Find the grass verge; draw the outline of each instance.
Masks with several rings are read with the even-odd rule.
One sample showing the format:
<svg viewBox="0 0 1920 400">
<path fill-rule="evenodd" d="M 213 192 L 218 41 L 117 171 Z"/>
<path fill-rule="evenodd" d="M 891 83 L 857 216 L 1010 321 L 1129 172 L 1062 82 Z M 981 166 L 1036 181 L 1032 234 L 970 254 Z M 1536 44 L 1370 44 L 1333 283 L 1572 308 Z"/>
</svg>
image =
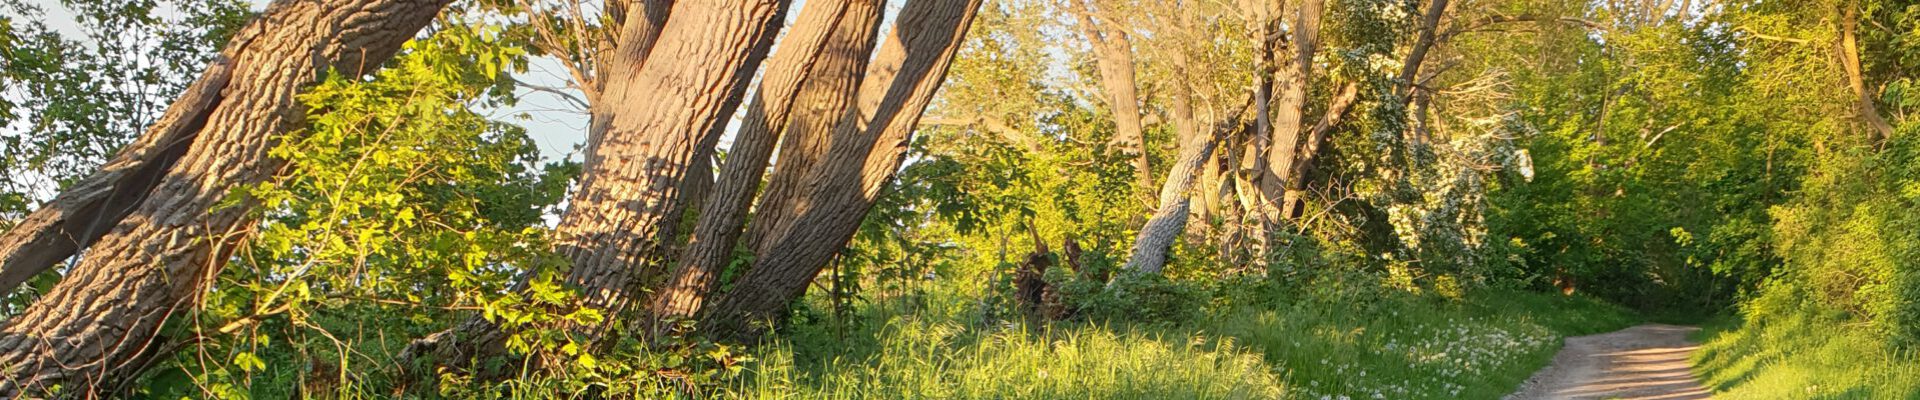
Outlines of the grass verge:
<svg viewBox="0 0 1920 400">
<path fill-rule="evenodd" d="M 1920 365 L 1912 361 L 1919 359 L 1911 350 L 1896 350 L 1887 343 L 1884 336 L 1837 316 L 1804 312 L 1778 314 L 1761 321 L 1743 321 L 1736 317 L 1721 317 L 1707 323 L 1698 335 L 1703 345 L 1694 360 L 1697 371 L 1720 398 L 1743 399 L 1920 399 Z"/>
<path fill-rule="evenodd" d="M 801 326 L 764 350 L 751 378 L 731 388 L 732 394 L 755 398 L 857 399 L 894 398 L 1007 399 L 1011 398 L 1192 399 L 1498 399 L 1551 359 L 1564 337 L 1621 329 L 1637 319 L 1623 309 L 1597 301 L 1525 292 L 1483 291 L 1460 300 L 1407 294 L 1355 306 L 1299 302 L 1278 306 L 1229 306 L 1185 323 L 1013 323 L 981 324 L 959 313 L 917 312 L 874 318 L 873 327 L 834 334 L 819 326 Z"/>
</svg>

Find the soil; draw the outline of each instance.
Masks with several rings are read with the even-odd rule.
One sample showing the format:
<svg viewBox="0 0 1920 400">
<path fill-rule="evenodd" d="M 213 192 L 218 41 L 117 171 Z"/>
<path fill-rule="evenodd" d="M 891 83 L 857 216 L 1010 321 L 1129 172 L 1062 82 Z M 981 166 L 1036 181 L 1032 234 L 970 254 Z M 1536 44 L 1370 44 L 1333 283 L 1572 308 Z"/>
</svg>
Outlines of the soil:
<svg viewBox="0 0 1920 400">
<path fill-rule="evenodd" d="M 1506 396 L 1505 400 L 1563 399 L 1684 400 L 1710 399 L 1711 395 L 1692 372 L 1690 358 L 1699 346 L 1688 339 L 1689 334 L 1700 329 L 1695 327 L 1655 324 L 1647 324 L 1609 333 L 1567 338 L 1563 347 L 1548 366 L 1530 377 L 1516 393 Z"/>
</svg>

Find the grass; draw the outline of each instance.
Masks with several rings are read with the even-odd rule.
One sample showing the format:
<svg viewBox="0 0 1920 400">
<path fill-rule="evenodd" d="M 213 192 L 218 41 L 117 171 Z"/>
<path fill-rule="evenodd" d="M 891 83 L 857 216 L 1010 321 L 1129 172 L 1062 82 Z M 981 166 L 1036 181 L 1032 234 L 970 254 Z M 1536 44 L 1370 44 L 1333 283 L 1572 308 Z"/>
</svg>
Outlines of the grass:
<svg viewBox="0 0 1920 400">
<path fill-rule="evenodd" d="M 1886 343 L 1884 336 L 1835 316 L 1812 313 L 1788 313 L 1754 321 L 1743 321 L 1735 317 L 1723 317 L 1709 322 L 1699 334 L 1703 345 L 1693 361 L 1706 384 L 1721 398 L 1743 399 L 1920 399 L 1920 365 L 1910 361 L 1918 359 L 1912 350 L 1896 350 Z"/>
<path fill-rule="evenodd" d="M 823 325 L 800 326 L 764 351 L 750 378 L 731 388 L 738 395 L 755 398 L 845 399 L 888 398 L 995 399 L 1271 399 L 1498 399 L 1549 360 L 1565 336 L 1616 330 L 1636 321 L 1627 311 L 1597 301 L 1525 292 L 1486 291 L 1458 299 L 1400 293 L 1357 306 L 1302 302 L 1221 307 L 1187 323 L 982 323 L 957 302 L 898 313 L 863 312 L 869 327 L 835 334 Z"/>
</svg>

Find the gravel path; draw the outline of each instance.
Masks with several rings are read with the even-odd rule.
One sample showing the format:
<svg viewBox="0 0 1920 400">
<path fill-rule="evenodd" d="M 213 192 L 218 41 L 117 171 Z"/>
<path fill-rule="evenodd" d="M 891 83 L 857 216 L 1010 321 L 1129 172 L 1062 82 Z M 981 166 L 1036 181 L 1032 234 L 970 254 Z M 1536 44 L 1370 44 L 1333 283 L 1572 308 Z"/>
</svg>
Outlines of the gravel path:
<svg viewBox="0 0 1920 400">
<path fill-rule="evenodd" d="M 1507 396 L 1505 400 L 1563 399 L 1684 400 L 1710 399 L 1710 393 L 1692 373 L 1689 358 L 1699 346 L 1686 338 L 1699 328 L 1657 324 L 1647 324 L 1609 333 L 1567 338 L 1564 346 L 1548 366 L 1530 377 L 1515 394 Z"/>
</svg>

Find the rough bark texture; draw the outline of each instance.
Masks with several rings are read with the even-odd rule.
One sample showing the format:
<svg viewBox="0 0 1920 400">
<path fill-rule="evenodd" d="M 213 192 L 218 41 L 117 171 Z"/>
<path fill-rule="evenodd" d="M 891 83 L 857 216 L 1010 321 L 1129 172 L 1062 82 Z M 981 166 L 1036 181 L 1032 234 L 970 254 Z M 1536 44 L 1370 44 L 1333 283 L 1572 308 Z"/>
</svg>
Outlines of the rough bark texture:
<svg viewBox="0 0 1920 400">
<path fill-rule="evenodd" d="M 59 194 L 0 237 L 0 298 L 12 293 L 19 285 L 70 257 L 103 235 L 143 200 L 160 178 L 186 150 L 205 123 L 212 105 L 216 103 L 230 76 L 230 63 L 221 58 L 215 62 L 171 104 L 165 114 L 141 136 L 99 169 Z"/>
<path fill-rule="evenodd" d="M 675 268 L 648 306 L 653 318 L 664 320 L 686 318 L 694 315 L 716 283 L 719 272 L 731 259 L 752 199 L 757 192 L 776 143 L 784 132 L 803 85 L 819 64 L 846 65 L 867 58 L 863 48 L 869 48 L 878 25 L 880 4 L 873 0 L 813 0 L 805 5 L 798 19 L 775 53 L 735 140 L 727 161 L 723 164 L 716 190 L 706 199 L 687 248 L 681 254 Z"/>
<path fill-rule="evenodd" d="M 358 1 L 278 1 L 234 37 L 223 53 L 231 63 L 230 77 L 188 148 L 134 209 L 89 247 L 84 258 L 45 297 L 0 329 L 0 365 L 6 366 L 6 379 L 0 380 L 0 397 L 40 396 L 57 384 L 66 396 L 109 393 L 135 376 L 157 355 L 160 327 L 174 310 L 190 302 L 222 265 L 247 222 L 246 207 L 214 207 L 233 188 L 262 181 L 280 167 L 267 153 L 278 135 L 300 127 L 306 109 L 294 98 L 300 89 L 331 68 L 353 76 L 388 59 L 435 16 L 447 1 L 362 0 Z"/>
<path fill-rule="evenodd" d="M 1157 274 L 1165 266 L 1167 251 L 1184 230 L 1190 209 L 1191 200 L 1186 194 L 1192 185 L 1195 175 L 1215 146 L 1215 141 L 1210 139 L 1182 146 L 1181 153 L 1163 185 L 1160 196 L 1160 206 L 1141 229 L 1135 240 L 1133 252 L 1126 266 L 1128 270 L 1146 274 Z"/>
<path fill-rule="evenodd" d="M 765 254 L 768 238 L 786 234 L 800 213 L 810 207 L 804 196 L 817 182 L 817 166 L 835 143 L 855 140 L 851 137 L 836 137 L 835 130 L 841 120 L 846 118 L 855 101 L 868 70 L 878 33 L 876 29 L 861 39 L 842 42 L 845 47 L 833 50 L 838 56 L 825 60 L 806 81 L 798 97 L 785 133 L 779 143 L 778 157 L 744 238 L 744 246 L 758 254 Z"/>
<path fill-rule="evenodd" d="M 889 40 L 879 50 L 862 83 L 856 108 L 837 124 L 829 151 L 808 176 L 815 177 L 801 202 L 809 206 L 789 226 L 786 232 L 762 238 L 765 250 L 759 252 L 754 265 L 740 277 L 733 291 L 717 300 L 701 322 L 708 332 L 746 338 L 758 333 L 754 322 L 781 318 L 789 303 L 805 292 L 808 282 L 844 247 L 879 194 L 901 164 L 918 119 L 943 80 L 948 67 L 982 1 L 978 0 L 913 0 L 900 13 Z"/>
<path fill-rule="evenodd" d="M 1223 211 L 1222 196 L 1225 189 L 1223 179 L 1225 172 L 1218 153 L 1203 160 L 1202 168 L 1195 184 L 1199 186 L 1201 207 L 1198 214 L 1204 219 L 1219 215 Z M 1183 83 L 1175 87 L 1171 107 L 1175 127 L 1178 137 L 1186 138 L 1196 136 L 1201 124 L 1193 115 L 1191 90 Z"/>
<path fill-rule="evenodd" d="M 649 96 L 639 95 L 640 100 L 629 94 L 644 93 L 634 88 L 676 5 L 674 0 L 625 0 L 608 2 L 619 26 L 618 32 L 610 37 L 610 43 L 603 43 L 592 76 L 576 75 L 592 81 L 579 83 L 588 96 L 590 117 L 583 165 L 587 171 L 599 170 L 603 158 L 602 145 L 615 117 L 635 107 Z M 412 367 L 450 366 L 462 368 L 479 359 L 499 355 L 507 335 L 495 325 L 476 315 L 458 325 L 413 341 L 396 356 L 401 365 Z M 576 268 L 568 276 L 570 283 L 584 284 L 580 277 L 593 277 Z M 430 378 L 432 374 L 420 374 L 421 370 L 408 370 L 402 380 Z M 604 285 L 615 283 L 617 276 L 590 283 Z M 609 298 L 599 298 L 595 304 L 605 306 Z M 607 271 L 604 267 L 591 271 Z"/>
<path fill-rule="evenodd" d="M 1357 99 L 1358 86 L 1354 84 L 1347 84 L 1337 93 L 1322 118 L 1313 128 L 1301 151 L 1301 156 L 1289 170 L 1288 185 L 1283 200 L 1283 215 L 1290 219 L 1300 219 L 1303 213 L 1305 192 L 1308 186 L 1309 175 L 1313 169 L 1326 140 L 1333 128 L 1341 122 L 1346 112 Z"/>
<path fill-rule="evenodd" d="M 666 245 L 681 211 L 680 197 L 702 146 L 733 112 L 777 31 L 788 2 L 781 0 L 728 0 L 682 1 L 648 0 L 628 9 L 618 42 L 597 78 L 604 90 L 593 107 L 596 111 L 589 133 L 589 153 L 581 184 L 556 230 L 558 250 L 573 262 L 564 280 L 584 290 L 582 305 L 618 313 L 637 298 L 651 277 L 661 272 Z M 476 359 L 498 355 L 504 331 L 476 317 L 456 327 L 414 341 L 398 356 L 405 364 L 436 363 L 461 367 Z M 580 328 L 590 336 L 600 336 L 612 323 Z"/>
<path fill-rule="evenodd" d="M 581 86 L 588 89 L 590 119 L 583 167 L 590 169 L 597 165 L 599 159 L 597 150 L 612 120 L 621 110 L 618 106 L 630 104 L 628 94 L 632 92 L 627 85 L 608 85 L 609 81 L 631 82 L 644 65 L 670 15 L 675 0 L 627 0 L 610 2 L 608 4 L 626 4 L 621 8 L 620 29 L 600 55 L 592 82 L 582 82 Z"/>
<path fill-rule="evenodd" d="M 1276 111 L 1271 134 L 1273 138 L 1267 150 L 1266 165 L 1261 176 L 1260 188 L 1266 200 L 1263 210 L 1269 224 L 1285 219 L 1280 208 L 1290 171 L 1298 154 L 1309 87 L 1312 81 L 1313 59 L 1318 47 L 1319 32 L 1324 0 L 1306 0 L 1301 3 L 1293 27 L 1292 45 L 1295 52 L 1294 59 L 1282 69 L 1276 83 L 1282 86 L 1277 103 L 1273 107 Z"/>
<path fill-rule="evenodd" d="M 1125 267 L 1129 271 L 1146 274 L 1158 274 L 1165 265 L 1167 252 L 1183 231 L 1189 215 L 1191 200 L 1188 194 L 1212 154 L 1220 139 L 1228 133 L 1241 127 L 1241 111 L 1236 111 L 1210 132 L 1204 135 L 1196 133 L 1184 138 L 1177 159 L 1169 172 L 1159 195 L 1160 206 L 1136 236 L 1132 253 Z"/>
<path fill-rule="evenodd" d="M 1105 92 L 1116 125 L 1112 145 L 1130 160 L 1134 166 L 1137 186 L 1143 190 L 1152 187 L 1152 170 L 1145 149 L 1143 126 L 1139 105 L 1136 71 L 1130 35 L 1120 23 L 1094 0 L 1080 0 L 1080 5 L 1075 6 L 1083 33 L 1089 40 L 1098 69 L 1102 88 Z"/>
<path fill-rule="evenodd" d="M 558 250 L 573 262 L 565 280 L 582 288 L 585 306 L 618 311 L 637 296 L 643 282 L 659 271 L 667 224 L 678 222 L 675 206 L 684 177 L 706 135 L 731 114 L 728 103 L 736 104 L 774 37 L 788 2 L 782 0 L 712 0 L 676 2 L 646 61 L 635 71 L 621 65 L 604 75 L 609 94 L 626 92 L 601 101 L 616 112 L 590 158 L 598 160 L 584 172 L 581 185 L 556 229 Z"/>
</svg>

